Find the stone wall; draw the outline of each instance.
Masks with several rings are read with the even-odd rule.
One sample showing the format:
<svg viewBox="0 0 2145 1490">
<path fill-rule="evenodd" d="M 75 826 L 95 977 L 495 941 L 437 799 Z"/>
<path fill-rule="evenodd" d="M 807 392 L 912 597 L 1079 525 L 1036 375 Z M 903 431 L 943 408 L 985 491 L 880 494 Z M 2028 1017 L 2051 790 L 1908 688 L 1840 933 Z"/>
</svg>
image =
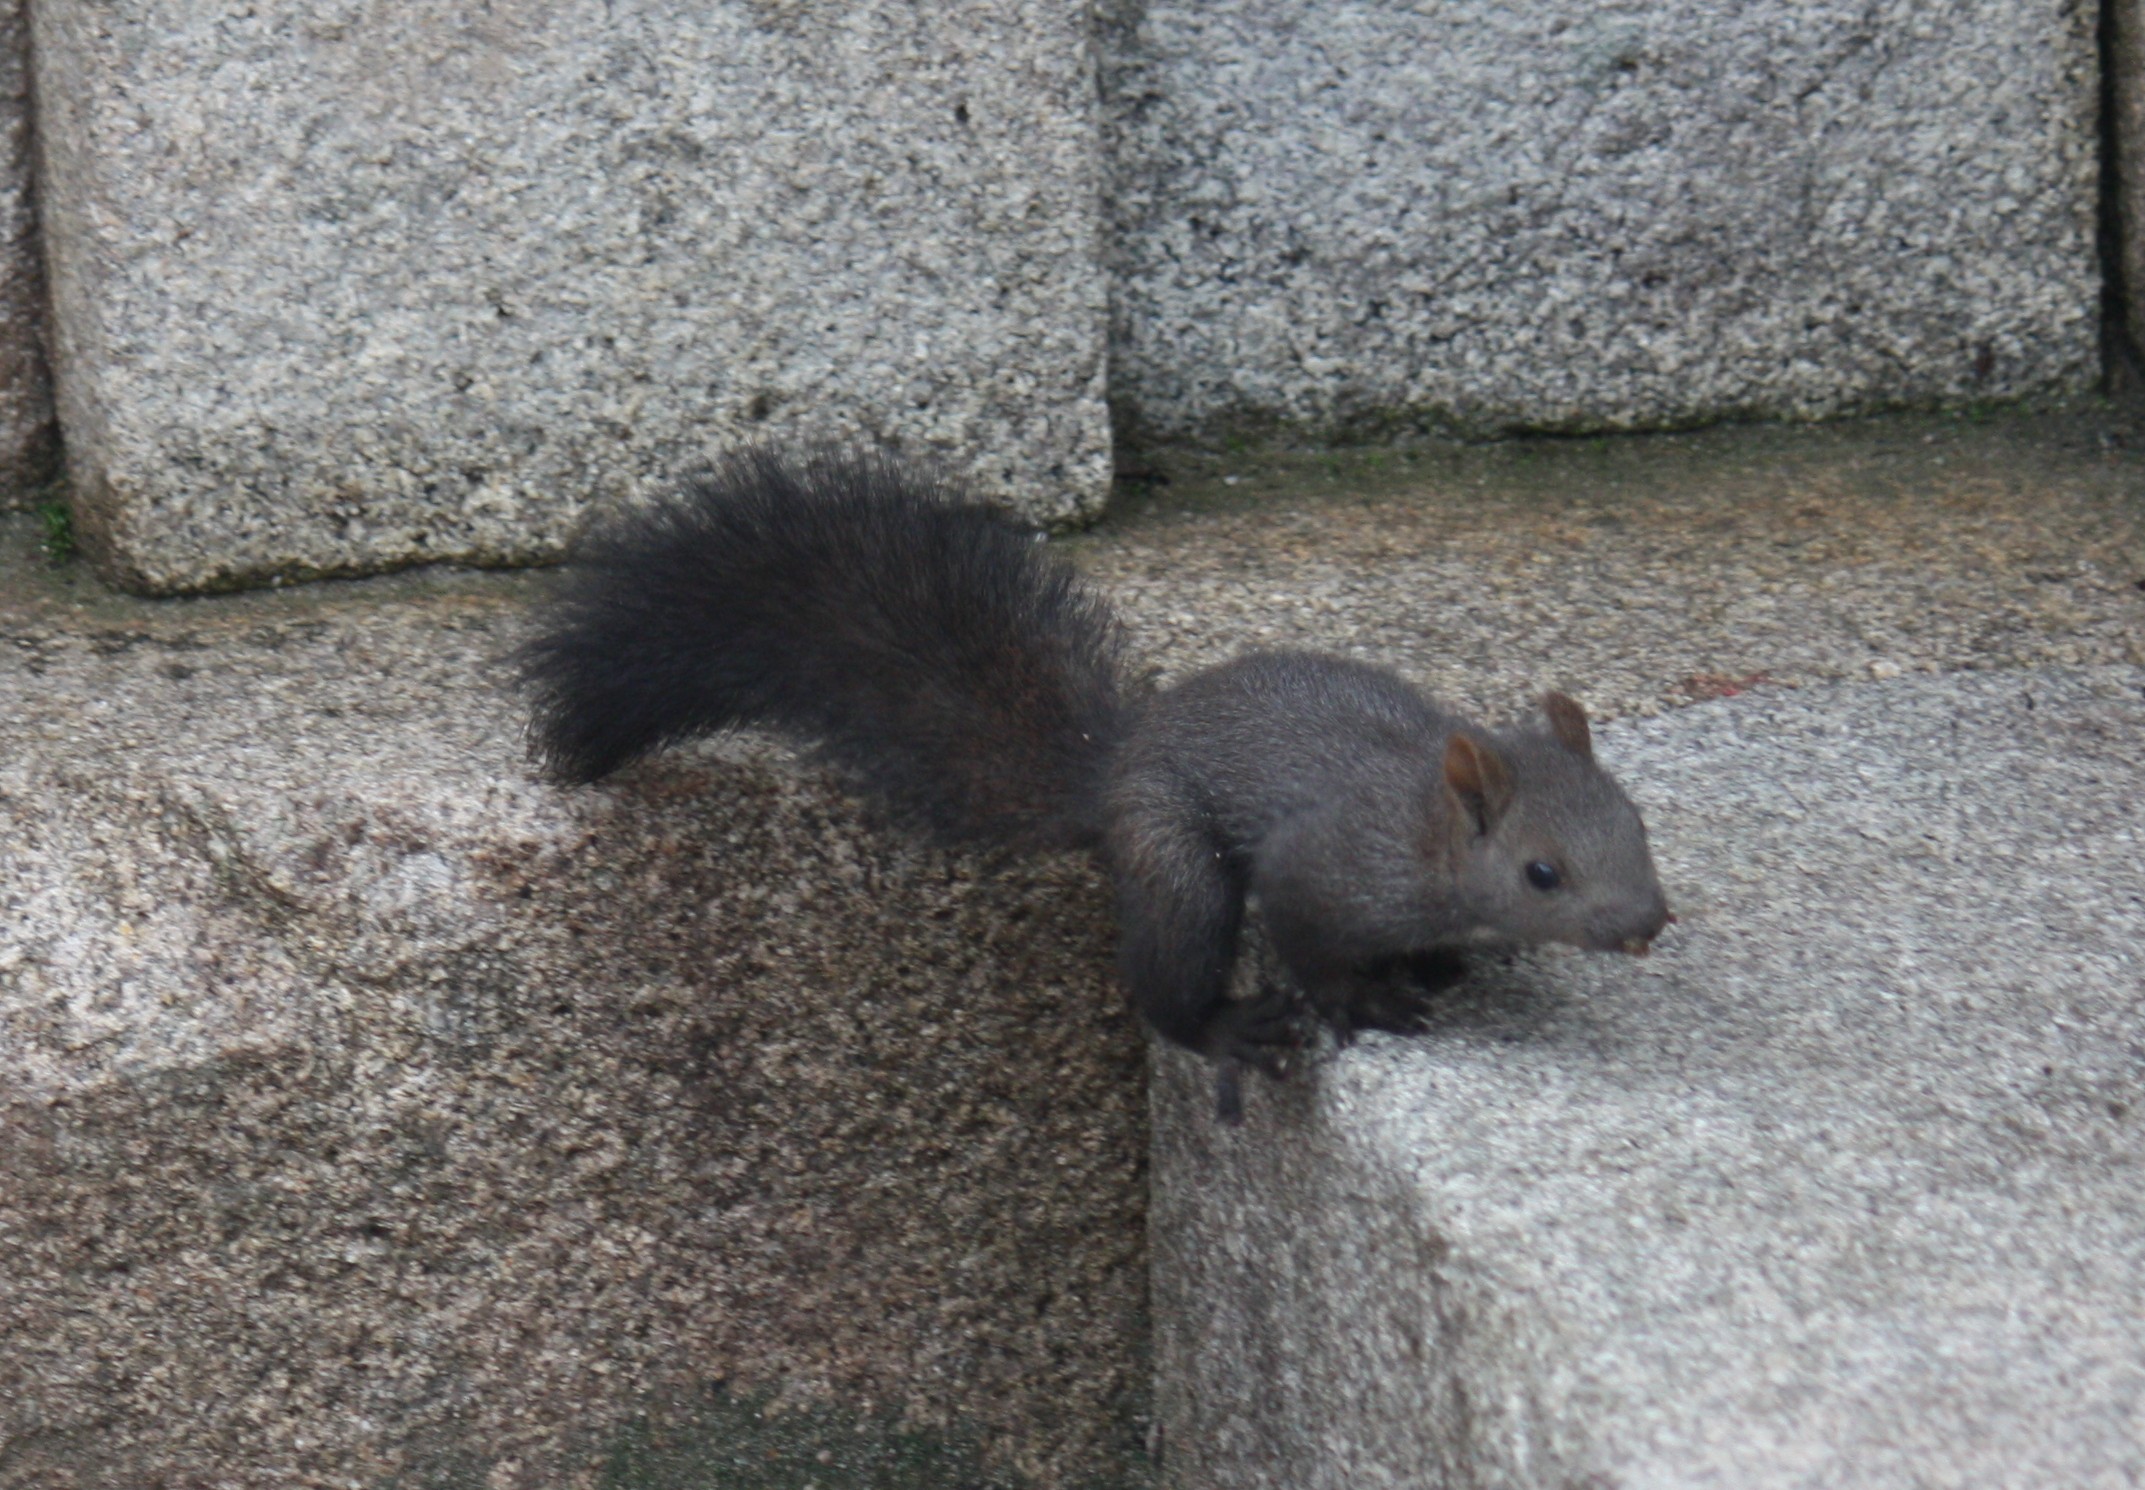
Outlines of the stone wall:
<svg viewBox="0 0 2145 1490">
<path fill-rule="evenodd" d="M 1997 7 L 1391 6 L 1105 0 L 1094 10 L 981 0 L 953 8 L 630 4 L 362 10 L 331 3 L 245 15 L 174 0 L 44 0 L 34 7 L 43 219 L 59 386 L 80 528 L 109 576 L 148 592 L 213 588 L 446 559 L 496 565 L 556 558 L 589 504 L 648 490 L 737 440 L 864 439 L 934 456 L 1035 522 L 1093 518 L 1110 481 L 1110 421 L 1137 440 L 1615 429 L 2034 397 L 2090 388 L 2098 373 L 2098 66 L 2092 14 L 2048 0 Z M 30 320 L 6 344 L 23 365 L 18 447 L 43 440 Z"/>
<path fill-rule="evenodd" d="M 52 0 L 34 8 L 42 106 L 45 228 L 56 312 L 56 362 L 80 527 L 106 571 L 133 589 L 198 589 L 437 560 L 502 565 L 556 559 L 587 504 L 667 482 L 738 440 L 863 439 L 947 460 L 979 489 L 1045 521 L 1093 516 L 1108 483 L 1093 88 L 1081 12 L 1032 0 L 980 0 L 951 7 L 541 4 L 483 11 L 445 2 L 383 8 L 324 3 L 240 12 L 178 0 L 104 5 Z"/>
<path fill-rule="evenodd" d="M 2098 378 L 2096 59 L 2091 10 L 2050 0 L 2015 6 L 1622 4 L 1306 5 L 1300 0 L 1109 0 L 1103 31 L 1115 306 L 1111 398 L 1128 428 L 1165 439 L 1271 426 L 1316 434 L 1626 429 L 1738 417 L 1798 417 L 2085 390 Z"/>
</svg>

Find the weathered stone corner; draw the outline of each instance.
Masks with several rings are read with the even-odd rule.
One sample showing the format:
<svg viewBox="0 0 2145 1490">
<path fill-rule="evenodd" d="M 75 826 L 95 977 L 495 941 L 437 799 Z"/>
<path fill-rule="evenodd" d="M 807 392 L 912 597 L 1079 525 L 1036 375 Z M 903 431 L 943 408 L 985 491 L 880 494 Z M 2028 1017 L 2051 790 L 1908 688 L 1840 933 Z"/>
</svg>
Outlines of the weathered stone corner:
<svg viewBox="0 0 2145 1490">
<path fill-rule="evenodd" d="M 973 1442 L 1007 1484 L 1082 1484 L 1116 1464 L 1143 1394 L 1145 1159 L 1141 1045 L 1107 975 L 1105 898 L 1092 870 L 1058 863 L 993 875 L 873 832 L 817 776 L 750 746 L 663 759 L 602 788 L 571 793 L 528 779 L 511 704 L 488 684 L 505 612 L 481 594 L 425 605 L 225 621 L 225 613 L 164 612 L 173 624 L 25 637 L 0 681 L 0 1131 L 0 1227 L 13 1253 L 0 1283 L 0 1426 L 11 1485 L 414 1483 L 444 1469 L 489 1486 L 587 1484 L 636 1416 L 723 1383 L 729 1393 Z"/>
</svg>

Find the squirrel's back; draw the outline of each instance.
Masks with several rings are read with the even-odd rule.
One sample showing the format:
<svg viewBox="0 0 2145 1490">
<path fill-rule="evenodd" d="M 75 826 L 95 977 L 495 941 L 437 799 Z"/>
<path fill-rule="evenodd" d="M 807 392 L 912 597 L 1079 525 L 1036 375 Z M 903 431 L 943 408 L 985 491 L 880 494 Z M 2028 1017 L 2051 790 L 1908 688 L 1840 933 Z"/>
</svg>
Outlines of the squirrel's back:
<svg viewBox="0 0 2145 1490">
<path fill-rule="evenodd" d="M 1121 630 L 1105 606 L 1028 534 L 962 497 L 947 481 L 877 456 L 824 453 L 796 460 L 756 449 L 730 456 L 708 477 L 665 499 L 615 512 L 588 533 L 519 661 L 533 699 L 532 744 L 563 778 L 591 781 L 667 743 L 738 726 L 767 726 L 809 743 L 883 805 L 950 841 L 977 841 L 1027 850 L 1090 845 L 1099 837 L 1104 765 L 1124 729 Z"/>
</svg>

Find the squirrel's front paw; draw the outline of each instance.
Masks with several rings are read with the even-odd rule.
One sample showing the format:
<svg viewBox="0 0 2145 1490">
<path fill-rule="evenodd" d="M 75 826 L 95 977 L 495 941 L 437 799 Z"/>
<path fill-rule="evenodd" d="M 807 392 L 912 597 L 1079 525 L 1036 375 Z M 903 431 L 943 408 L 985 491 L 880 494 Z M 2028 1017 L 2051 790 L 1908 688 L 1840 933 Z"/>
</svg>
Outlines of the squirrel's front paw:
<svg viewBox="0 0 2145 1490">
<path fill-rule="evenodd" d="M 1444 947 L 1431 947 L 1402 956 L 1394 966 L 1399 978 L 1421 994 L 1434 994 L 1454 986 L 1465 978 L 1469 967 L 1466 958 L 1460 951 Z"/>
<path fill-rule="evenodd" d="M 1346 974 L 1319 982 L 1311 991 L 1310 1002 L 1337 1043 L 1346 1048 L 1360 1032 L 1371 1031 L 1415 1036 L 1427 1028 L 1440 994 L 1465 978 L 1468 964 L 1460 951 L 1443 947 L 1432 947 L 1399 954 L 1390 954 L 1362 964 Z"/>
<path fill-rule="evenodd" d="M 1406 955 L 1367 971 L 1356 981 L 1341 1012 L 1345 1028 L 1340 1032 L 1343 1039 L 1365 1030 L 1405 1035 L 1422 1033 L 1440 993 L 1458 983 L 1466 974 L 1466 960 L 1458 953 L 1441 947 Z"/>
</svg>

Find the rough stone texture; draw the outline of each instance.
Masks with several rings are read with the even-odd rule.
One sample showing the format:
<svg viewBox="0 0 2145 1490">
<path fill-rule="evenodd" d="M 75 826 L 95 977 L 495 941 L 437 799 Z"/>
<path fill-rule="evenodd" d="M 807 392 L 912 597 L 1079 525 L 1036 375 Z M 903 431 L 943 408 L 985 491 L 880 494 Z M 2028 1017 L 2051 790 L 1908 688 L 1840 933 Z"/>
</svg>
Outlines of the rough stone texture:
<svg viewBox="0 0 2145 1490">
<path fill-rule="evenodd" d="M 1603 749 L 1646 807 L 1679 924 L 1650 961 L 1530 955 L 1471 979 L 1418 1042 L 1371 1038 L 1293 1089 L 1253 1088 L 1240 1132 L 1213 1124 L 1206 1074 L 1173 1059 L 1158 1089 L 1155 1220 L 1158 1407 L 1176 1483 L 1188 1490 L 1472 1486 L 2136 1485 L 2145 1475 L 2145 909 L 2137 784 L 2145 777 L 2145 668 L 1918 678 L 1743 696 L 1609 731 Z"/>
<path fill-rule="evenodd" d="M 1813 4 L 1302 5 L 1301 0 L 1109 0 L 1101 34 L 1114 253 L 1111 398 L 1125 428 L 1151 438 L 1278 422 L 1315 435 L 1448 427 L 1469 431 L 1624 428 L 1757 414 L 1798 416 L 2084 388 L 2098 375 L 2096 71 L 2093 8 L 2052 0 L 2006 4 Z"/>
<path fill-rule="evenodd" d="M 39 585 L 16 553 L 0 588 L 0 1232 L 0 1485 L 30 1487 L 592 1484 L 638 1411 L 706 1388 L 912 1423 L 982 1444 L 997 1485 L 1081 1483 L 1138 1461 L 1145 1281 L 1143 1052 L 1107 972 L 1107 897 L 1084 864 L 1047 864 L 994 876 L 869 832 L 821 780 L 750 744 L 668 757 L 598 791 L 566 792 L 530 781 L 519 759 L 515 707 L 487 682 L 526 582 L 404 581 L 183 605 L 25 603 Z"/>
<path fill-rule="evenodd" d="M 2105 79 L 2104 99 L 2113 114 L 2115 217 L 2123 292 L 2123 303 L 2132 352 L 2145 347 L 2145 303 L 2140 302 L 2140 290 L 2145 288 L 2145 15 L 2138 0 L 2105 0 L 2101 32 L 2105 43 L 2104 64 L 2110 75 Z"/>
<path fill-rule="evenodd" d="M 470 693 L 536 577 L 415 575 L 208 601 L 142 603 L 37 566 L 32 523 L 0 520 L 0 947 L 0 1005 L 0 1124 L 0 1433 L 0 1485 L 138 1487 L 158 1463 L 184 1483 L 294 1484 L 332 1471 L 542 1485 L 561 1440 L 601 1442 L 620 1405 L 706 1371 L 854 1410 L 863 1396 L 944 1421 L 979 1403 L 1007 1417 L 971 1425 L 1007 1452 L 1099 1456 L 1138 1331 L 1137 1059 L 1105 974 L 1097 884 L 1070 864 L 994 880 L 863 834 L 812 782 L 753 750 L 679 755 L 599 793 L 556 794 L 522 777 L 506 701 Z M 1245 460 L 1168 454 L 1105 527 L 1069 543 L 1169 672 L 1257 643 L 1321 645 L 1391 660 L 1468 707 L 1494 715 L 1557 683 L 1609 716 L 1653 713 L 1770 678 L 1807 687 L 1949 670 L 2145 665 L 2145 443 L 2122 411 L 2094 404 L 2062 418 L 1931 419 Z M 1480 1019 L 1567 1018 L 1592 979 L 1708 969 L 1734 929 L 1725 901 L 1644 968 L 1564 959 L 1502 974 L 1481 993 Z M 1404 1298 L 1415 1195 L 1397 1181 L 1357 1218 Z M 1462 1008 L 1438 1043 L 1398 1054 L 1366 1043 L 1337 1075 L 1434 1058 L 1495 1064 Z M 990 1092 L 990 1145 L 913 1153 L 903 1137 L 958 1129 L 964 1090 Z M 1529 1340 L 1533 1315 L 1447 1260 L 1436 1277 Z M 1616 745 L 1669 853 L 1692 839 L 1664 813 L 1661 768 Z M 874 1082 L 892 1083 L 904 1125 L 854 1132 Z M 1270 1168 L 1310 1164 L 1285 1144 L 1243 1150 Z M 1764 988 L 1735 988 L 1752 1019 L 1781 1009 Z M 1278 1402 L 1294 1360 L 1259 1358 Z M 1669 860 L 1686 910 L 1707 886 Z M 1679 1040 L 1716 1022 L 1676 1009 Z M 1857 915 L 1861 947 L 1895 931 Z M 630 1441 L 635 1467 L 670 1451 Z"/>
<path fill-rule="evenodd" d="M 26 0 L 0 4 L 0 509 L 25 504 L 50 475 L 57 452 L 57 435 L 50 382 L 45 361 L 45 294 L 32 189 L 32 119 Z"/>
<path fill-rule="evenodd" d="M 2145 431 L 2124 411 L 2096 403 L 2062 417 L 1898 417 L 1821 426 L 1747 427 L 1658 436 L 1225 457 L 1165 452 L 1145 472 L 1170 484 L 1117 503 L 1109 532 L 1074 544 L 1125 610 L 1137 636 L 1173 670 L 1218 661 L 1243 645 L 1322 647 L 1393 664 L 1478 716 L 1503 716 L 1546 688 L 1564 688 L 1607 716 L 1651 713 L 1769 681 L 1789 685 L 1943 670 L 2145 662 Z"/>
<path fill-rule="evenodd" d="M 166 592 L 442 559 L 511 564 L 555 557 L 585 502 L 666 481 L 740 438 L 862 437 L 942 457 L 989 494 L 1044 520 L 1096 511 L 1109 475 L 1093 53 L 1083 9 L 1025 0 L 825 7 L 772 2 L 363 6 L 333 1 L 247 10 L 163 0 L 37 6 L 45 217 L 56 315 L 55 362 L 83 532 L 108 574 L 131 588 Z"/>
</svg>

